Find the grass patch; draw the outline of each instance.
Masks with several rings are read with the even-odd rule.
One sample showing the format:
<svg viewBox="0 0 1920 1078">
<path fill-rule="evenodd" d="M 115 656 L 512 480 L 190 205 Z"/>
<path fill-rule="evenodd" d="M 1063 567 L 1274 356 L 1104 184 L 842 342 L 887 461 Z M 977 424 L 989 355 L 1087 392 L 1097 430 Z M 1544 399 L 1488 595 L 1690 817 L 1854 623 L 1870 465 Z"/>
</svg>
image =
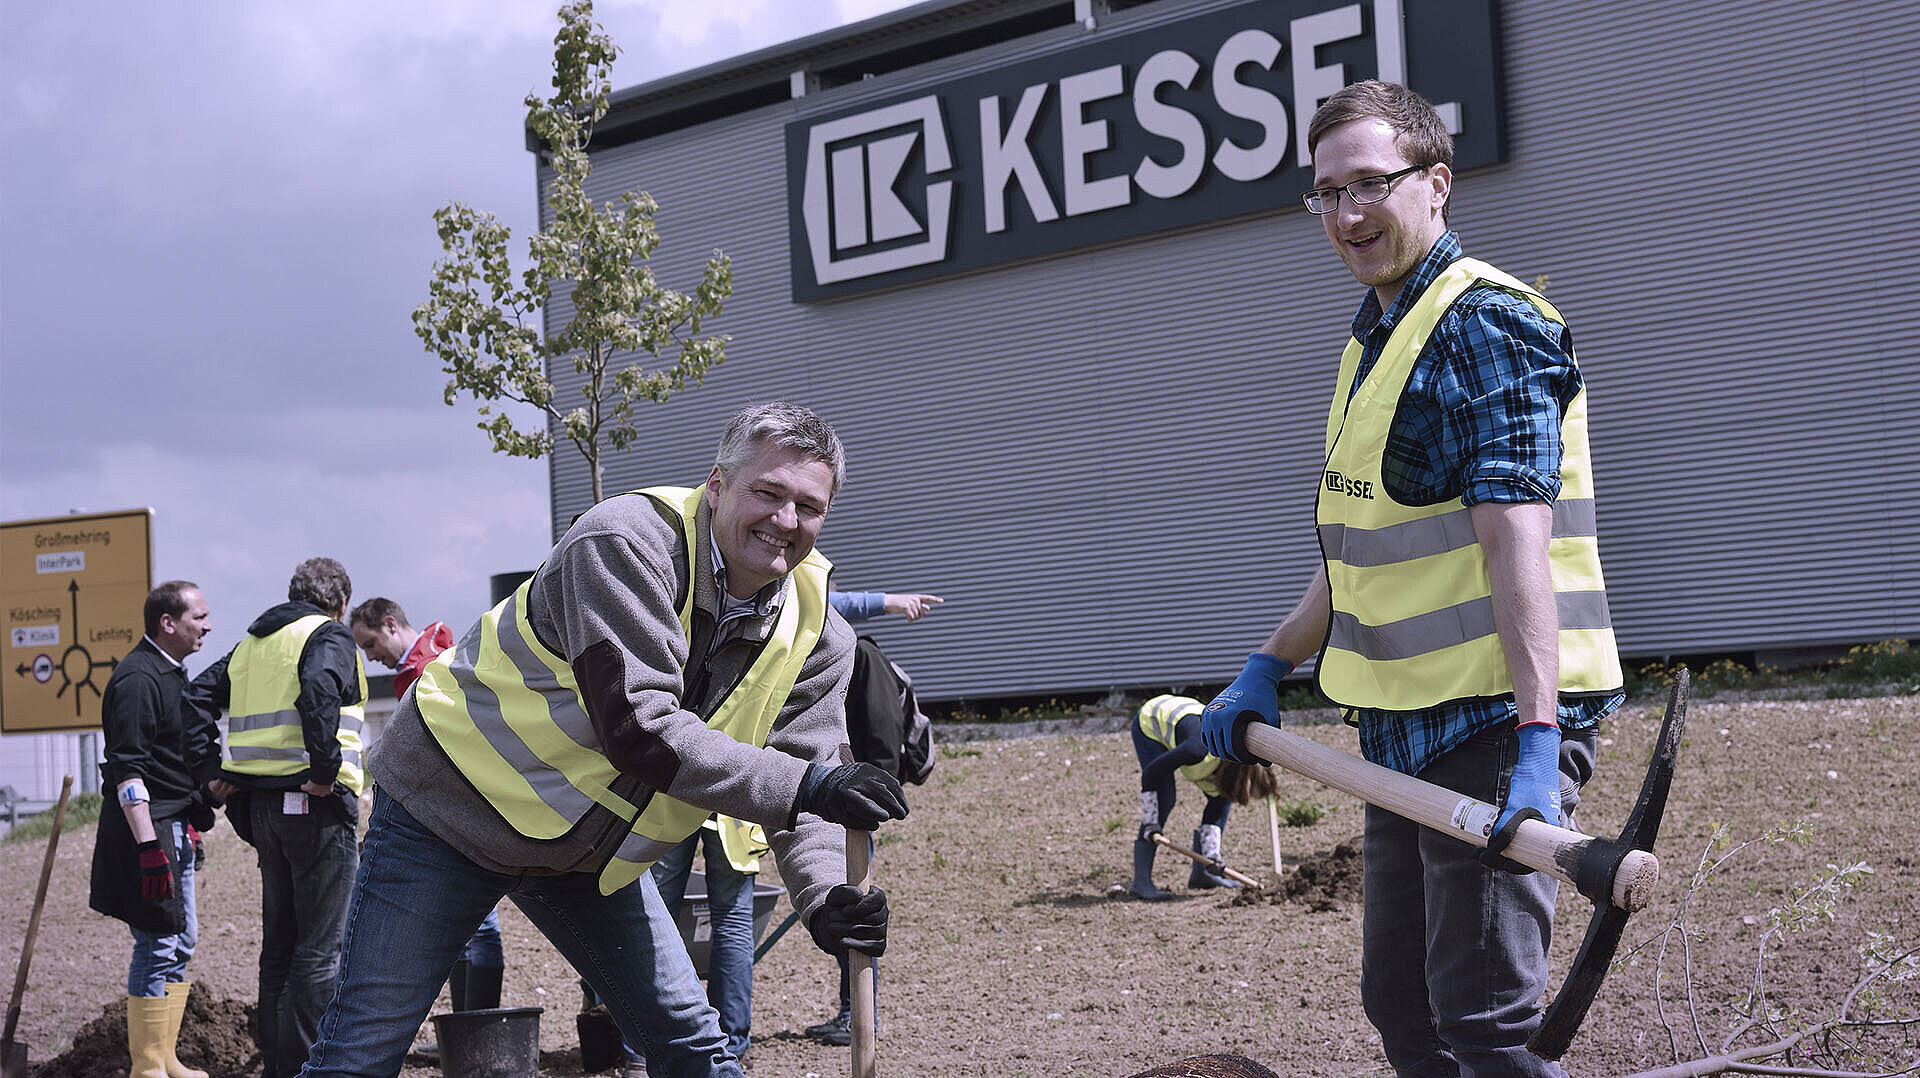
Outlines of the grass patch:
<svg viewBox="0 0 1920 1078">
<path fill-rule="evenodd" d="M 62 826 L 63 833 L 72 831 L 81 826 L 97 822 L 104 801 L 99 793 L 81 793 L 70 796 Z M 4 837 L 5 843 L 43 841 L 52 833 L 54 810 L 49 809 L 23 818 Z"/>
<path fill-rule="evenodd" d="M 1662 696 L 1674 681 L 1676 670 L 1684 664 L 1692 669 L 1691 693 L 1702 699 L 1729 692 L 1758 692 L 1832 698 L 1889 693 L 1899 695 L 1920 694 L 1920 651 L 1913 648 L 1907 639 L 1896 638 L 1851 647 L 1847 654 L 1812 666 L 1785 671 L 1765 663 L 1752 663 L 1722 656 L 1699 663 L 1652 661 L 1626 673 L 1626 691 L 1630 697 L 1643 698 Z"/>
<path fill-rule="evenodd" d="M 1278 818 L 1289 827 L 1310 827 L 1321 821 L 1328 811 L 1326 806 L 1302 799 L 1296 799 L 1276 803 Z"/>
</svg>

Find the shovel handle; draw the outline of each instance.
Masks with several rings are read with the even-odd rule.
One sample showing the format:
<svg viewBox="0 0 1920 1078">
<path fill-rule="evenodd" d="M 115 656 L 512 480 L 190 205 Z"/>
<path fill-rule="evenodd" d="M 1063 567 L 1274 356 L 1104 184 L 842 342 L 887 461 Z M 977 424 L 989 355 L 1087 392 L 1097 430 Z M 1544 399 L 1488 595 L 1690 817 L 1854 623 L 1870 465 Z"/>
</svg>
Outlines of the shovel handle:
<svg viewBox="0 0 1920 1078">
<path fill-rule="evenodd" d="M 6 1014 L 4 1032 L 0 1042 L 12 1045 L 21 1011 L 21 1004 L 28 977 L 32 953 L 49 884 L 73 780 L 73 775 L 65 775 L 56 809 L 27 930 L 23 943 L 11 998 Z"/>
<path fill-rule="evenodd" d="M 850 967 L 851 1061 L 853 1078 L 874 1078 L 877 1072 L 876 1047 L 876 969 L 874 956 L 852 949 L 848 954 Z M 846 835 L 847 882 L 864 893 L 870 886 L 870 863 L 873 833 L 849 828 Z"/>
<path fill-rule="evenodd" d="M 1484 849 L 1500 808 L 1344 753 L 1282 729 L 1256 722 L 1246 725 L 1245 742 L 1253 754 L 1436 831 Z M 1578 888 L 1577 870 L 1590 847 L 1606 841 L 1535 819 L 1520 824 L 1511 843 L 1500 853 L 1507 858 Z M 1606 901 L 1629 913 L 1645 907 L 1658 881 L 1658 861 L 1650 851 L 1628 850 L 1614 871 Z"/>
</svg>

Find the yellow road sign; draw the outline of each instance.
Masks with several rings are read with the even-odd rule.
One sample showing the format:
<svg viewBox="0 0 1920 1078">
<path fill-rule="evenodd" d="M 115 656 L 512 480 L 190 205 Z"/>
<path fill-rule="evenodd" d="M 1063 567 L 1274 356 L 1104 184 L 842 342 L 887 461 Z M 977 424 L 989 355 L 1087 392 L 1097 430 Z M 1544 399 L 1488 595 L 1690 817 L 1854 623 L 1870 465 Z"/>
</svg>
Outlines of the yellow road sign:
<svg viewBox="0 0 1920 1078">
<path fill-rule="evenodd" d="M 143 637 L 143 604 L 151 586 L 151 508 L 0 523 L 0 609 L 5 615 L 5 636 L 0 653 L 0 733 L 15 734 L 99 729 L 101 696 L 113 668 Z"/>
</svg>

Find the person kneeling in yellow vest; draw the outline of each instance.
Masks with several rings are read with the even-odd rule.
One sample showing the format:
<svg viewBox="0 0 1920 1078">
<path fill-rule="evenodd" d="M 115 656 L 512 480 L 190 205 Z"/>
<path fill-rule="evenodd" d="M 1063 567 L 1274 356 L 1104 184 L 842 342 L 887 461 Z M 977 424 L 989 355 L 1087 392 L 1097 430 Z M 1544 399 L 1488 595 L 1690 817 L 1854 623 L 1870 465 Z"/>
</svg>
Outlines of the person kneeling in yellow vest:
<svg viewBox="0 0 1920 1078">
<path fill-rule="evenodd" d="M 844 474 L 844 452 L 831 427 L 807 409 L 780 402 L 747 408 L 729 422 L 704 486 L 652 488 L 610 498 L 581 514 L 537 572 L 430 663 L 370 754 L 376 790 L 337 988 L 309 1061 L 309 1077 L 394 1072 L 466 939 L 499 898 L 510 898 L 590 984 L 654 1075 L 740 1074 L 648 867 L 716 812 L 762 825 L 795 906 L 823 951 L 884 952 L 888 910 L 885 893 L 844 884 L 844 828 L 868 830 L 908 812 L 898 781 L 875 767 L 849 762 L 843 712 L 855 635 L 826 605 L 828 561 L 813 548 Z"/>
</svg>

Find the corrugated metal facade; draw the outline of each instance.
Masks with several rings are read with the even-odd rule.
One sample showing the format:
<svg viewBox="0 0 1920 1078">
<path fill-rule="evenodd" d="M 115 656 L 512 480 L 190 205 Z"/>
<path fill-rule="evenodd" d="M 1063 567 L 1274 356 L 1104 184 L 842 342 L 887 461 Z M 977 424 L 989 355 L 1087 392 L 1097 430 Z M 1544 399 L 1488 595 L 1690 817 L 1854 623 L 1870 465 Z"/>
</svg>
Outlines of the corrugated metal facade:
<svg viewBox="0 0 1920 1078">
<path fill-rule="evenodd" d="M 661 279 L 688 288 L 713 247 L 732 256 L 737 290 L 719 327 L 733 336 L 725 366 L 648 418 L 654 431 L 609 465 L 608 490 L 703 479 L 722 420 L 746 402 L 788 396 L 827 415 L 850 447 L 850 481 L 822 540 L 842 588 L 939 591 L 950 603 L 920 624 L 873 626 L 930 699 L 1191 685 L 1228 679 L 1294 601 L 1319 557 L 1310 524 L 1327 397 L 1359 289 L 1328 248 L 1318 222 L 1295 205 L 1256 217 L 810 306 L 790 301 L 783 127 L 792 120 L 941 84 L 957 75 L 1214 6 L 1167 1 L 1115 13 L 1091 33 L 1070 26 L 596 153 L 595 190 L 647 189 L 662 203 Z M 1920 248 L 1920 217 L 1904 210 L 1920 164 L 1920 6 L 1891 0 L 1810 6 L 1789 0 L 1627 4 L 1603 0 L 1511 0 L 1501 6 L 1509 162 L 1458 176 L 1453 220 L 1470 251 L 1525 279 L 1551 274 L 1550 295 L 1571 320 L 1589 382 L 1603 552 L 1624 655 L 1806 647 L 1920 631 L 1920 379 L 1893 329 L 1920 301 L 1911 265 Z M 586 469 L 568 448 L 552 467 L 555 535 L 589 502 Z"/>
</svg>

